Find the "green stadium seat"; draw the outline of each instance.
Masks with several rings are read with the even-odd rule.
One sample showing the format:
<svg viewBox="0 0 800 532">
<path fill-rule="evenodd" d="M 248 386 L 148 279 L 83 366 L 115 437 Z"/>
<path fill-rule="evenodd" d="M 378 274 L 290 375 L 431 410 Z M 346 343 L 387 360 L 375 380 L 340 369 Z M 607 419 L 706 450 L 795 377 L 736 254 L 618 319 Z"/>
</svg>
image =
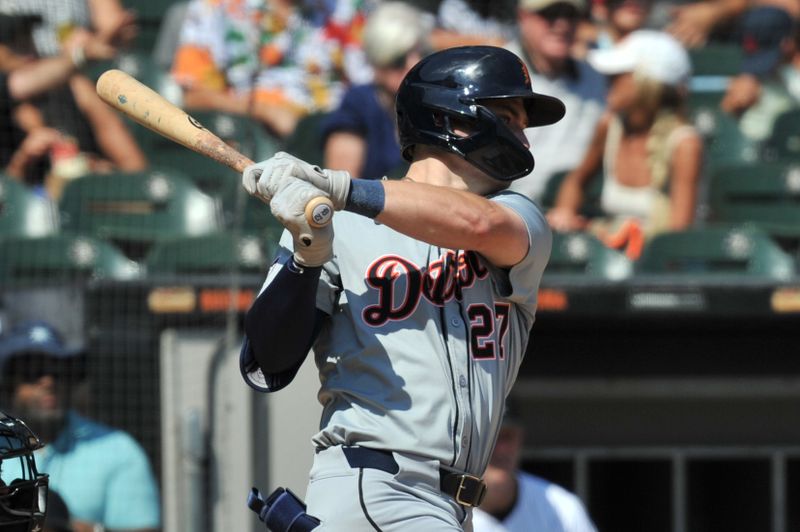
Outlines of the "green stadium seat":
<svg viewBox="0 0 800 532">
<path fill-rule="evenodd" d="M 112 60 L 89 63 L 86 72 L 91 79 L 98 79 L 106 70 L 113 69 L 121 70 L 156 91 L 172 103 L 179 104 L 182 97 L 181 90 L 168 71 L 157 64 L 150 54 L 145 52 L 127 51 L 120 54 Z"/>
<path fill-rule="evenodd" d="M 0 284 L 6 285 L 36 283 L 55 283 L 73 280 L 107 279 L 128 280 L 137 278 L 141 272 L 138 264 L 128 258 L 118 249 L 108 242 L 90 236 L 63 233 L 55 235 L 35 238 L 16 237 L 0 240 Z"/>
<path fill-rule="evenodd" d="M 734 44 L 712 43 L 702 47 L 690 49 L 689 52 L 693 76 L 733 76 L 739 73 L 743 54 L 741 46 Z"/>
<path fill-rule="evenodd" d="M 633 270 L 631 261 L 621 252 L 609 248 L 593 235 L 585 232 L 576 232 L 564 233 L 554 232 L 551 255 L 543 277 L 548 280 L 559 279 L 568 279 L 573 280 L 581 278 L 592 280 L 602 279 L 612 281 L 617 281 L 629 277 Z"/>
<path fill-rule="evenodd" d="M 278 142 L 256 122 L 248 117 L 220 112 L 210 111 L 187 110 L 188 114 L 207 129 L 245 155 L 254 160 L 267 158 L 277 151 Z M 186 165 L 202 171 L 201 162 L 227 168 L 218 163 L 158 134 L 140 126 L 136 132 L 137 138 L 150 153 L 147 154 L 153 158 L 156 164 L 166 164 L 170 163 Z M 188 161 L 184 161 L 188 157 L 193 157 Z"/>
<path fill-rule="evenodd" d="M 139 259 L 152 242 L 171 237 L 207 234 L 220 230 L 222 223 L 219 201 L 204 193 L 186 176 L 170 169 L 155 169 L 150 171 L 133 173 L 93 174 L 69 182 L 59 203 L 63 230 L 88 234 L 112 241 L 121 246 L 129 256 Z"/>
<path fill-rule="evenodd" d="M 186 0 L 123 0 L 123 4 L 126 8 L 136 10 L 139 32 L 133 44 L 136 49 L 146 52 L 150 52 L 154 47 L 158 37 L 162 22 L 168 14 L 169 8 L 175 4 L 186 3 Z"/>
<path fill-rule="evenodd" d="M 242 231 L 259 234 L 269 242 L 276 243 L 280 240 L 280 237 L 284 230 L 282 224 L 272 215 L 269 205 L 254 197 L 245 194 L 241 216 L 236 218 L 236 222 Z"/>
<path fill-rule="evenodd" d="M 0 174 L 0 238 L 11 236 L 25 236 L 29 237 L 50 235 L 57 232 L 59 226 L 57 209 L 50 201 L 35 194 L 23 184 L 8 176 Z"/>
<path fill-rule="evenodd" d="M 257 274 L 264 275 L 274 254 L 274 243 L 267 241 L 258 235 L 246 234 L 236 237 L 229 233 L 216 233 L 204 236 L 176 238 L 160 241 L 153 246 L 144 260 L 148 276 L 169 275 L 216 275 L 228 273 Z"/>
<path fill-rule="evenodd" d="M 237 197 L 241 188 L 241 175 L 232 169 L 136 124 L 132 127 L 150 163 L 156 168 L 172 168 L 186 175 L 204 192 L 221 201 L 226 227 L 232 227 L 236 220 L 235 209 L 240 208 Z M 210 131 L 254 161 L 267 159 L 277 151 L 277 140 L 266 132 L 259 124 L 246 117 L 211 111 L 190 111 L 191 115 Z"/>
<path fill-rule="evenodd" d="M 781 114 L 775 121 L 771 135 L 764 143 L 762 150 L 762 158 L 767 161 L 785 160 L 788 161 L 792 160 L 796 161 L 800 160 L 800 109 L 792 109 Z"/>
<path fill-rule="evenodd" d="M 728 223 L 753 223 L 772 236 L 781 237 L 800 237 L 800 161 L 793 163 L 765 163 L 746 165 L 727 166 L 719 168 L 712 174 L 709 195 L 710 214 L 713 220 Z"/>
<path fill-rule="evenodd" d="M 307 115 L 300 119 L 297 124 L 294 131 L 284 142 L 282 150 L 291 154 L 312 164 L 324 166 L 324 151 L 322 143 L 321 130 L 321 126 L 328 113 L 322 112 L 315 112 Z"/>
<path fill-rule="evenodd" d="M 696 92 L 690 93 L 689 100 L 690 119 L 703 137 L 705 142 L 705 153 L 708 166 L 712 169 L 717 166 L 732 163 L 750 163 L 759 160 L 760 148 L 758 143 L 748 138 L 740 131 L 737 119 L 733 116 L 723 111 L 719 105 L 724 94 L 721 90 L 710 92 Z"/>
<path fill-rule="evenodd" d="M 166 10 L 163 17 L 159 17 L 157 32 L 152 48 L 150 48 L 154 61 L 164 69 L 169 70 L 172 68 L 176 52 L 180 43 L 181 31 L 188 11 L 189 1 L 185 1 L 173 2 Z"/>
<path fill-rule="evenodd" d="M 602 170 L 590 179 L 588 186 L 584 191 L 584 200 L 579 213 L 589 218 L 600 216 L 604 213 L 600 206 L 600 202 L 603 184 L 603 179 Z M 545 209 L 549 209 L 554 206 L 562 183 L 569 171 L 561 171 L 553 174 L 547 183 L 541 199 L 541 206 Z"/>
<path fill-rule="evenodd" d="M 642 255 L 635 265 L 635 275 L 657 274 L 702 279 L 720 279 L 743 276 L 776 280 L 785 280 L 796 274 L 792 257 L 786 253 L 765 233 L 751 226 L 723 226 L 692 229 L 684 231 L 664 233 L 654 236 L 646 245 Z"/>
<path fill-rule="evenodd" d="M 186 0 L 123 0 L 122 4 L 128 9 L 136 10 L 137 18 L 141 20 L 161 20 L 172 5 L 180 3 L 186 3 Z"/>
</svg>

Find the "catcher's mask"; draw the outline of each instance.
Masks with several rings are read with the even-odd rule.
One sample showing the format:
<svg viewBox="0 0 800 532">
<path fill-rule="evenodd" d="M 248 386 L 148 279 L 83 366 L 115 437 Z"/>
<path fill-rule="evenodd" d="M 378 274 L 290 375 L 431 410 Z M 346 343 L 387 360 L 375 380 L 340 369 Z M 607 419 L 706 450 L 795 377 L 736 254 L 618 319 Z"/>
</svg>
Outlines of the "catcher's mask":
<svg viewBox="0 0 800 532">
<path fill-rule="evenodd" d="M 404 158 L 411 161 L 415 144 L 437 146 L 463 158 L 493 178 L 502 181 L 510 181 L 528 175 L 534 167 L 534 160 L 530 151 L 496 115 L 483 104 L 487 101 L 514 98 L 522 98 L 527 114 L 529 128 L 556 123 L 564 116 L 565 106 L 559 99 L 533 92 L 528 71 L 519 57 L 506 49 L 489 46 L 466 46 L 446 49 L 429 55 L 412 68 L 404 79 L 397 94 L 396 107 L 400 141 Z M 456 136 L 450 123 L 451 118 L 470 125 L 470 133 L 466 136 Z"/>
<path fill-rule="evenodd" d="M 0 411 L 0 529 L 4 532 L 36 532 L 42 530 L 46 512 L 46 504 L 48 488 L 48 476 L 37 471 L 33 451 L 42 447 L 42 443 L 22 421 Z"/>
</svg>

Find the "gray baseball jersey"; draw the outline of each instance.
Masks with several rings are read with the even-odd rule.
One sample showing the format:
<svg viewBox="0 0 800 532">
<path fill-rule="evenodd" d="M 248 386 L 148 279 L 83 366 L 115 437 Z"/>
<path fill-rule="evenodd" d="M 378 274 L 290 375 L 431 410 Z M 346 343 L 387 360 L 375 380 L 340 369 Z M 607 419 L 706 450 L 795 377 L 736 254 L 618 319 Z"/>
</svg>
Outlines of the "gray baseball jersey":
<svg viewBox="0 0 800 532">
<path fill-rule="evenodd" d="M 502 192 L 491 198 L 515 210 L 527 224 L 530 241 L 528 255 L 511 269 L 497 269 L 475 252 L 439 248 L 403 235 L 373 220 L 344 211 L 334 215 L 334 259 L 323 267 L 316 305 L 329 315 L 313 348 L 321 380 L 319 399 L 324 408 L 319 433 L 312 438 L 317 449 L 338 445 L 360 445 L 418 455 L 479 476 L 485 471 L 498 431 L 504 403 L 522 361 L 535 315 L 538 286 L 550 252 L 551 234 L 543 215 L 529 199 L 511 192 Z M 244 377 L 263 386 L 263 377 L 258 370 Z M 280 244 L 291 250 L 291 236 L 285 232 Z M 269 283 L 276 273 L 272 271 L 265 282 Z"/>
</svg>

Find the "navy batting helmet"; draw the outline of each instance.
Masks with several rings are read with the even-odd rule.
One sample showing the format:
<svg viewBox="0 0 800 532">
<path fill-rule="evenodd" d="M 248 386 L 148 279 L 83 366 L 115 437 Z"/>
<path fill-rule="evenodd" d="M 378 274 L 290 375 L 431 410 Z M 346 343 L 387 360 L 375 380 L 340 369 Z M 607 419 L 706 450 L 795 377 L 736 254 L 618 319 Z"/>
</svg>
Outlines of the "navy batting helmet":
<svg viewBox="0 0 800 532">
<path fill-rule="evenodd" d="M 559 99 L 533 92 L 528 71 L 521 59 L 511 52 L 501 48 L 489 46 L 467 46 L 446 49 L 429 55 L 412 68 L 403 80 L 397 95 L 396 107 L 401 146 L 405 160 L 411 160 L 414 146 L 418 144 L 436 146 L 458 155 L 494 178 L 503 181 L 509 181 L 530 174 L 534 165 L 533 157 L 528 149 L 503 122 L 496 117 L 483 103 L 490 100 L 513 98 L 522 98 L 527 112 L 529 127 L 553 124 L 564 116 L 565 108 Z M 450 124 L 450 118 L 456 118 L 472 125 L 470 134 L 466 137 L 455 134 Z"/>
<path fill-rule="evenodd" d="M 21 420 L 0 412 L 0 529 L 9 532 L 29 532 L 41 530 L 44 522 L 48 487 L 48 476 L 37 471 L 33 452 L 44 445 Z"/>
</svg>

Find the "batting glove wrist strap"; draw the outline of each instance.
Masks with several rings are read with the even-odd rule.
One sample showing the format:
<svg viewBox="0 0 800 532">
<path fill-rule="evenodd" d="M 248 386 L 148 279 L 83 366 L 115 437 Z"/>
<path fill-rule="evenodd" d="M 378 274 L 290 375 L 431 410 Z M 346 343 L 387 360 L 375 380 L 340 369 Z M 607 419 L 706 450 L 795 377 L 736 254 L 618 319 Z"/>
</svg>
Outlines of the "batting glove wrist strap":
<svg viewBox="0 0 800 532">
<path fill-rule="evenodd" d="M 385 191 L 382 181 L 378 180 L 370 180 L 358 179 L 351 181 L 350 191 L 345 206 L 346 210 L 365 216 L 372 218 L 377 217 L 383 210 L 385 206 Z"/>
<path fill-rule="evenodd" d="M 328 189 L 321 184 L 314 180 L 308 180 L 313 184 L 322 190 L 329 193 L 329 197 L 333 204 L 335 210 L 342 210 L 346 208 L 347 197 L 349 197 L 353 181 L 348 171 L 340 170 L 335 170 L 325 169 L 320 171 L 326 178 L 328 182 Z M 314 167 L 318 170 L 320 168 Z"/>
<path fill-rule="evenodd" d="M 317 166 L 312 165 L 285 152 L 277 152 L 274 156 L 263 162 L 251 165 L 244 170 L 242 181 L 244 187 L 250 194 L 258 196 L 268 202 L 284 184 L 285 180 L 298 179 L 304 181 L 315 187 L 326 197 L 330 199 L 335 210 L 340 210 L 344 209 L 350 189 L 351 179 L 349 172 L 337 170 L 324 170 Z"/>
<path fill-rule="evenodd" d="M 292 235 L 294 246 L 294 259 L 298 265 L 305 267 L 321 266 L 333 257 L 332 245 L 334 234 L 332 224 L 328 224 L 320 228 L 310 227 L 305 215 L 305 208 L 309 201 L 320 195 L 320 190 L 306 182 L 299 179 L 290 179 L 285 182 L 285 186 L 277 190 L 270 203 L 271 212 Z"/>
</svg>

